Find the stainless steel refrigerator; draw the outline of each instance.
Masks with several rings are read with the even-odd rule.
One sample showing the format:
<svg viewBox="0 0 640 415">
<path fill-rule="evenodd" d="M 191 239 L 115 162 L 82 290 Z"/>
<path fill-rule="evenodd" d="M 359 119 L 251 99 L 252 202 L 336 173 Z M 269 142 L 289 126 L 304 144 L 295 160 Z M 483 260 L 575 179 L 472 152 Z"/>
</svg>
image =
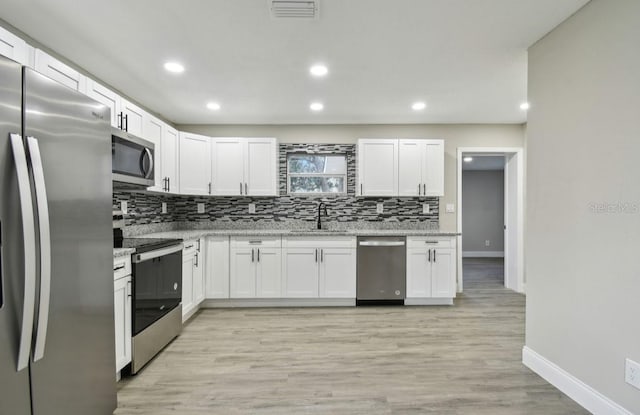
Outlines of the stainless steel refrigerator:
<svg viewBox="0 0 640 415">
<path fill-rule="evenodd" d="M 90 99 L 12 61 L 0 57 L 0 415 L 111 415 L 116 407 L 114 333 L 114 307 L 112 267 L 111 168 L 109 109 Z"/>
</svg>

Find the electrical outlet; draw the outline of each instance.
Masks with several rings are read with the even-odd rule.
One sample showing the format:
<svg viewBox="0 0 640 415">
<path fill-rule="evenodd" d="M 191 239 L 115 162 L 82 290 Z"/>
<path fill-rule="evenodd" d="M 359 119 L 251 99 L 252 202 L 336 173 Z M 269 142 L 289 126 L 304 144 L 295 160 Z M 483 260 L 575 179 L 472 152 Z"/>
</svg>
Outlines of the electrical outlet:
<svg viewBox="0 0 640 415">
<path fill-rule="evenodd" d="M 430 214 L 430 205 L 425 203 L 424 205 L 423 203 L 423 212 L 421 213 L 426 214 Z"/>
<path fill-rule="evenodd" d="M 204 213 L 205 211 L 205 204 L 203 203 L 197 203 L 197 213 Z"/>
<path fill-rule="evenodd" d="M 485 240 L 485 246 L 488 247 L 490 246 L 490 240 Z"/>
<path fill-rule="evenodd" d="M 446 213 L 455 213 L 455 205 L 453 204 L 446 204 Z"/>
<path fill-rule="evenodd" d="M 376 208 L 376 210 L 378 214 L 382 214 L 384 211 L 384 207 L 383 203 L 377 203 Z"/>
<path fill-rule="evenodd" d="M 630 359 L 625 359 L 625 382 L 633 386 L 638 389 L 640 389 L 640 364 Z"/>
<path fill-rule="evenodd" d="M 120 204 L 120 209 L 125 216 L 128 212 L 128 202 L 126 201 L 121 201 Z"/>
<path fill-rule="evenodd" d="M 249 203 L 248 208 L 249 215 L 250 214 L 255 214 L 256 212 L 256 207 L 255 203 Z"/>
<path fill-rule="evenodd" d="M 161 207 L 161 212 L 162 214 L 166 214 L 167 212 L 167 204 L 166 202 L 162 202 Z"/>
</svg>

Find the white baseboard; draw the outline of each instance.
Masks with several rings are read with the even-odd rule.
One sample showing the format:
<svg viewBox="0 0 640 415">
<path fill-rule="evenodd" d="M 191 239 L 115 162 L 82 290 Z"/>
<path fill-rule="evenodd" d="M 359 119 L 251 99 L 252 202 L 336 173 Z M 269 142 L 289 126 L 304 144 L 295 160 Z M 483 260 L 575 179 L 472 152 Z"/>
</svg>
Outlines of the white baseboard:
<svg viewBox="0 0 640 415">
<path fill-rule="evenodd" d="M 404 304 L 408 306 L 427 305 L 453 305 L 453 298 L 405 298 Z"/>
<path fill-rule="evenodd" d="M 208 299 L 203 302 L 201 308 L 221 308 L 244 307 L 320 307 L 343 306 L 356 306 L 356 300 L 347 298 L 324 298 L 320 299 L 316 298 L 304 298 L 300 299 L 292 298 L 279 298 L 269 299 L 262 298 L 258 299 Z"/>
<path fill-rule="evenodd" d="M 523 356 L 523 364 L 589 411 L 596 415 L 634 415 L 624 408 L 553 363 L 526 346 L 524 346 L 522 354 Z"/>
<path fill-rule="evenodd" d="M 497 258 L 504 257 L 504 251 L 463 251 L 462 256 L 465 257 L 491 257 L 491 258 L 495 257 Z"/>
</svg>

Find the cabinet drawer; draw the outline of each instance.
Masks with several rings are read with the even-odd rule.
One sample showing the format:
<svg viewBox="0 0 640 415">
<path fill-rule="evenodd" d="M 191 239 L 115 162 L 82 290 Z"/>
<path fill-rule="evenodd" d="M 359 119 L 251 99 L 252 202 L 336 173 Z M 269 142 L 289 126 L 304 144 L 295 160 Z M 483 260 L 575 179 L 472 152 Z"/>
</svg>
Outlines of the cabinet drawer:
<svg viewBox="0 0 640 415">
<path fill-rule="evenodd" d="M 432 237 L 407 237 L 407 248 L 423 248 L 425 247 L 430 248 L 455 248 L 456 244 L 454 237 L 439 237 L 436 236 Z"/>
<path fill-rule="evenodd" d="M 288 248 L 356 248 L 356 238 L 349 236 L 330 236 L 324 237 L 289 237 L 283 238 L 283 247 Z"/>
<path fill-rule="evenodd" d="M 129 256 L 120 257 L 114 258 L 114 264 L 113 268 L 114 272 L 114 280 L 130 275 L 132 274 L 131 267 L 131 257 Z"/>
<path fill-rule="evenodd" d="M 258 236 L 254 237 L 231 237 L 231 248 L 249 248 L 253 247 L 274 248 L 280 248 L 282 243 L 281 237 L 260 237 Z"/>
<path fill-rule="evenodd" d="M 183 243 L 183 257 L 189 256 L 201 251 L 201 247 L 202 241 L 201 239 L 194 239 L 192 240 L 185 240 Z"/>
</svg>

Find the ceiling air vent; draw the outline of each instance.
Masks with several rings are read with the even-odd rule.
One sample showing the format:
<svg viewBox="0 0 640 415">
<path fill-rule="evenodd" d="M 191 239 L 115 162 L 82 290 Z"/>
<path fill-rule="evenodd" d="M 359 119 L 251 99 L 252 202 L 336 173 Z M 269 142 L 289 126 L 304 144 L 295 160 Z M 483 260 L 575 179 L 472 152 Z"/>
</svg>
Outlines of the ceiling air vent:
<svg viewBox="0 0 640 415">
<path fill-rule="evenodd" d="M 319 0 L 269 0 L 271 14 L 273 18 L 304 18 L 313 19 L 318 17 L 319 7 Z"/>
</svg>

